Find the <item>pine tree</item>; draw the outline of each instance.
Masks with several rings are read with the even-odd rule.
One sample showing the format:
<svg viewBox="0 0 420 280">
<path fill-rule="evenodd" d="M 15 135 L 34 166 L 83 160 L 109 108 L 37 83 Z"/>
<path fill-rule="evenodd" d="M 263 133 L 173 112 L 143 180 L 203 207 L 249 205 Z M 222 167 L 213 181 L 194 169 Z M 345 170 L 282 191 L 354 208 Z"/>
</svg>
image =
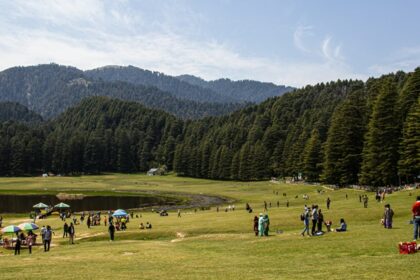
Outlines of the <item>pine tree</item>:
<svg viewBox="0 0 420 280">
<path fill-rule="evenodd" d="M 390 78 L 385 79 L 374 106 L 372 116 L 369 125 L 363 152 L 363 161 L 361 171 L 360 182 L 365 185 L 381 186 L 390 185 L 394 185 L 398 183 L 397 169 L 398 151 L 399 124 L 396 111 L 397 99 L 398 96 L 395 85 Z"/>
<path fill-rule="evenodd" d="M 346 185 L 358 183 L 358 176 L 362 159 L 363 139 L 366 123 L 366 101 L 363 91 L 357 91 L 349 96 L 334 112 L 326 141 L 323 165 L 323 172 L 321 178 L 323 182 L 330 184 Z"/>
<path fill-rule="evenodd" d="M 319 133 L 317 129 L 311 131 L 311 135 L 305 147 L 304 152 L 304 165 L 303 172 L 305 177 L 307 181 L 311 182 L 315 182 L 319 181 L 320 169 L 320 164 L 322 160 L 321 151 L 321 142 Z"/>
<path fill-rule="evenodd" d="M 417 103 L 412 106 L 410 111 L 407 117 L 404 125 L 403 134 L 402 140 L 400 144 L 400 159 L 398 162 L 398 170 L 400 175 L 405 179 L 406 183 L 416 182 L 416 178 L 420 175 L 420 98 L 418 98 Z"/>
</svg>

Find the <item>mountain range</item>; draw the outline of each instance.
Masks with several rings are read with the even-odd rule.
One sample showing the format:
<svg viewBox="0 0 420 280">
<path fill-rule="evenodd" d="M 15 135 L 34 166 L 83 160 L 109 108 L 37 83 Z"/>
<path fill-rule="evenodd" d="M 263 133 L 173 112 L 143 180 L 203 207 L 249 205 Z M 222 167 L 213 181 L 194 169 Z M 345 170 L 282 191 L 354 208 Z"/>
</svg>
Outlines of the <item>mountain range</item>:
<svg viewBox="0 0 420 280">
<path fill-rule="evenodd" d="M 175 77 L 130 66 L 125 67 L 115 66 L 110 66 L 84 71 L 72 67 L 53 64 L 24 67 L 15 67 L 0 72 L 0 101 L 17 102 L 27 107 L 47 119 L 53 118 L 68 108 L 76 104 L 86 97 L 95 96 L 106 96 L 129 101 L 136 101 L 150 108 L 163 110 L 183 119 L 195 119 L 210 116 L 225 115 L 254 103 L 258 103 L 269 97 L 280 95 L 293 89 L 288 87 L 252 81 L 240 81 L 220 80 L 208 82 L 196 77 L 187 79 L 186 76 Z M 200 81 L 204 85 L 199 85 L 196 81 Z"/>
</svg>

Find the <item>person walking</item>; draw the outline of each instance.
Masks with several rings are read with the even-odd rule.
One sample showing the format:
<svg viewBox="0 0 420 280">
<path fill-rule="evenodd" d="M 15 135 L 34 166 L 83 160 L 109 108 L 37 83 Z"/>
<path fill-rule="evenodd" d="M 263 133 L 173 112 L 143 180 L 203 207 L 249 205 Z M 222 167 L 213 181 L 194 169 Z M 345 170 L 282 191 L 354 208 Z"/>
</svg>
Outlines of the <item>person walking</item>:
<svg viewBox="0 0 420 280">
<path fill-rule="evenodd" d="M 312 215 L 312 227 L 311 234 L 314 235 L 316 231 L 316 227 L 318 219 L 318 207 L 317 205 L 313 205 L 312 208 L 311 217 Z"/>
<path fill-rule="evenodd" d="M 310 210 L 309 208 L 305 208 L 305 210 L 303 214 L 302 215 L 302 219 L 304 224 L 304 228 L 301 234 L 303 237 L 305 234 L 306 231 L 307 233 L 307 235 L 310 236 L 309 229 L 309 222 Z"/>
<path fill-rule="evenodd" d="M 68 231 L 69 227 L 67 223 L 65 221 L 63 228 L 63 238 L 67 237 L 68 235 Z"/>
<path fill-rule="evenodd" d="M 70 244 L 74 244 L 75 229 L 73 223 L 70 223 L 70 226 L 68 227 L 69 243 Z"/>
<path fill-rule="evenodd" d="M 182 210 L 178 209 L 178 218 L 181 218 L 181 211 Z"/>
<path fill-rule="evenodd" d="M 46 252 L 50 250 L 50 246 L 53 232 L 50 226 L 48 224 L 47 227 L 45 231 L 44 240 L 44 252 Z"/>
<path fill-rule="evenodd" d="M 330 207 L 331 199 L 328 197 L 326 203 L 327 208 L 329 211 Z"/>
<path fill-rule="evenodd" d="M 108 229 L 110 237 L 110 241 L 114 241 L 115 225 L 114 227 L 113 223 L 109 223 L 109 227 Z"/>
<path fill-rule="evenodd" d="M 414 233 L 414 240 L 417 240 L 419 234 L 420 220 L 420 196 L 417 196 L 416 201 L 413 205 L 412 208 L 413 219 Z"/>
<path fill-rule="evenodd" d="M 41 238 L 42 244 L 44 244 L 44 240 L 46 228 L 45 226 L 46 225 L 42 226 L 40 233 L 41 233 Z"/>
</svg>

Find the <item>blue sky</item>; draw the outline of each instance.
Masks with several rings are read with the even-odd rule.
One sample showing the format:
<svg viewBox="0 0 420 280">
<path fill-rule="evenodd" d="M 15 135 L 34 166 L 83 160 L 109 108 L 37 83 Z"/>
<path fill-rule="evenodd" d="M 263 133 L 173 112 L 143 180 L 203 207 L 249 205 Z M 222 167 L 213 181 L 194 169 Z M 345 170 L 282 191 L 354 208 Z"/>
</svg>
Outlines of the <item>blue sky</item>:
<svg viewBox="0 0 420 280">
<path fill-rule="evenodd" d="M 53 62 L 85 69 L 89 69 L 106 65 L 132 65 L 173 75 L 192 74 L 209 80 L 226 77 L 236 80 L 243 79 L 252 79 L 296 86 L 339 79 L 354 78 L 362 79 L 399 70 L 411 71 L 420 64 L 420 1 L 408 0 L 404 1 L 376 0 L 329 1 L 221 0 L 181 0 L 177 1 L 145 0 L 131 1 L 119 0 L 109 1 L 87 0 L 41 0 L 37 1 L 25 0 L 10 1 L 0 0 L 0 70 L 19 65 L 30 65 Z"/>
</svg>

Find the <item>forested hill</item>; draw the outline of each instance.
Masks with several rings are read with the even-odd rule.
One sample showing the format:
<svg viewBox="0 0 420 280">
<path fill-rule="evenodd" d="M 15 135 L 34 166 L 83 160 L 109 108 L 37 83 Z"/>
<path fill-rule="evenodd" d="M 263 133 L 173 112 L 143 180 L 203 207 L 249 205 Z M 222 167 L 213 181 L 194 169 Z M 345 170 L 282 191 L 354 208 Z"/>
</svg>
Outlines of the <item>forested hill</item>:
<svg viewBox="0 0 420 280">
<path fill-rule="evenodd" d="M 18 103 L 12 102 L 0 102 L 0 123 L 2 122 L 11 121 L 15 121 L 27 123 L 38 123 L 42 122 L 42 117 L 39 115 L 31 111 L 26 107 Z"/>
<path fill-rule="evenodd" d="M 158 72 L 153 72 L 148 70 L 144 70 L 133 66 L 121 67 L 123 66 L 107 66 L 91 70 L 85 72 L 87 76 L 96 79 L 100 79 L 106 81 L 119 81 L 128 82 L 134 84 L 149 86 L 155 87 L 163 91 L 169 92 L 178 98 L 200 102 L 234 103 L 238 101 L 229 96 L 212 91 L 212 90 L 188 83 L 171 76 Z"/>
<path fill-rule="evenodd" d="M 149 86 L 153 86 L 171 93 L 175 96 L 184 99 L 200 102 L 239 103 L 250 102 L 255 103 L 259 103 L 270 97 L 279 96 L 289 91 L 293 91 L 293 88 L 284 86 L 278 86 L 271 83 L 264 83 L 256 81 L 245 80 L 241 81 L 232 81 L 228 79 L 221 79 L 208 82 L 195 76 L 187 75 L 183 75 L 176 77 L 166 75 L 162 73 L 145 70 L 131 66 L 126 67 L 116 66 L 108 66 L 91 70 L 85 72 L 90 78 L 101 79 L 107 81 L 122 81 Z"/>
<path fill-rule="evenodd" d="M 0 125 L 0 175 L 38 174 L 47 171 L 66 174 L 95 173 L 106 171 L 135 172 L 165 164 L 180 175 L 216 179 L 255 180 L 267 179 L 273 176 L 285 176 L 302 177 L 309 181 L 340 185 L 361 184 L 373 186 L 383 186 L 414 182 L 420 173 L 420 67 L 411 73 L 398 72 L 364 82 L 347 80 L 309 86 L 268 100 L 260 104 L 237 111 L 228 116 L 213 117 L 192 121 L 182 121 L 162 111 L 146 109 L 141 104 L 100 97 L 86 99 L 78 106 L 67 111 L 55 120 L 39 127 L 7 122 Z"/>
<path fill-rule="evenodd" d="M 187 176 L 222 179 L 256 180 L 276 176 L 291 176 L 304 178 L 308 181 L 342 185 L 361 184 L 376 186 L 383 186 L 415 181 L 420 172 L 420 67 L 413 73 L 407 74 L 400 72 L 369 80 L 365 83 L 358 81 L 340 81 L 310 86 L 267 101 L 257 106 L 245 109 L 228 117 L 215 118 L 188 123 L 182 138 L 176 148 L 174 164 L 175 170 L 179 174 Z"/>
<path fill-rule="evenodd" d="M 206 81 L 200 78 L 190 75 L 182 75 L 177 77 L 181 80 L 201 87 L 209 89 L 215 92 L 232 98 L 237 101 L 244 101 L 256 103 L 259 103 L 271 97 L 279 96 L 287 92 L 294 90 L 294 88 L 285 86 L 279 86 L 272 83 L 267 83 L 249 80 L 233 81 L 229 79 L 221 79 L 210 81 Z"/>
<path fill-rule="evenodd" d="M 99 173 L 105 171 L 134 172 L 145 171 L 159 163 L 172 168 L 173 156 L 176 140 L 182 131 L 182 121 L 162 111 L 150 110 L 135 102 L 129 102 L 103 97 L 93 97 L 84 100 L 77 106 L 68 110 L 57 119 L 42 126 L 30 127 L 14 122 L 0 123 L 0 175 L 39 174 L 46 171 L 64 174 Z"/>
<path fill-rule="evenodd" d="M 35 66 L 10 68 L 4 71 L 0 72 L 0 102 L 4 101 L 17 102 L 27 107 L 47 119 L 53 118 L 68 108 L 75 105 L 84 98 L 92 96 L 107 96 L 119 99 L 138 102 L 150 108 L 161 109 L 174 115 L 184 119 L 193 119 L 211 116 L 227 114 L 247 105 L 248 104 L 228 103 L 214 103 L 198 102 L 180 99 L 168 92 L 164 92 L 154 87 L 148 87 L 141 85 L 136 85 L 124 82 L 108 82 L 90 79 L 82 71 L 72 67 L 61 66 L 53 64 Z"/>
</svg>

